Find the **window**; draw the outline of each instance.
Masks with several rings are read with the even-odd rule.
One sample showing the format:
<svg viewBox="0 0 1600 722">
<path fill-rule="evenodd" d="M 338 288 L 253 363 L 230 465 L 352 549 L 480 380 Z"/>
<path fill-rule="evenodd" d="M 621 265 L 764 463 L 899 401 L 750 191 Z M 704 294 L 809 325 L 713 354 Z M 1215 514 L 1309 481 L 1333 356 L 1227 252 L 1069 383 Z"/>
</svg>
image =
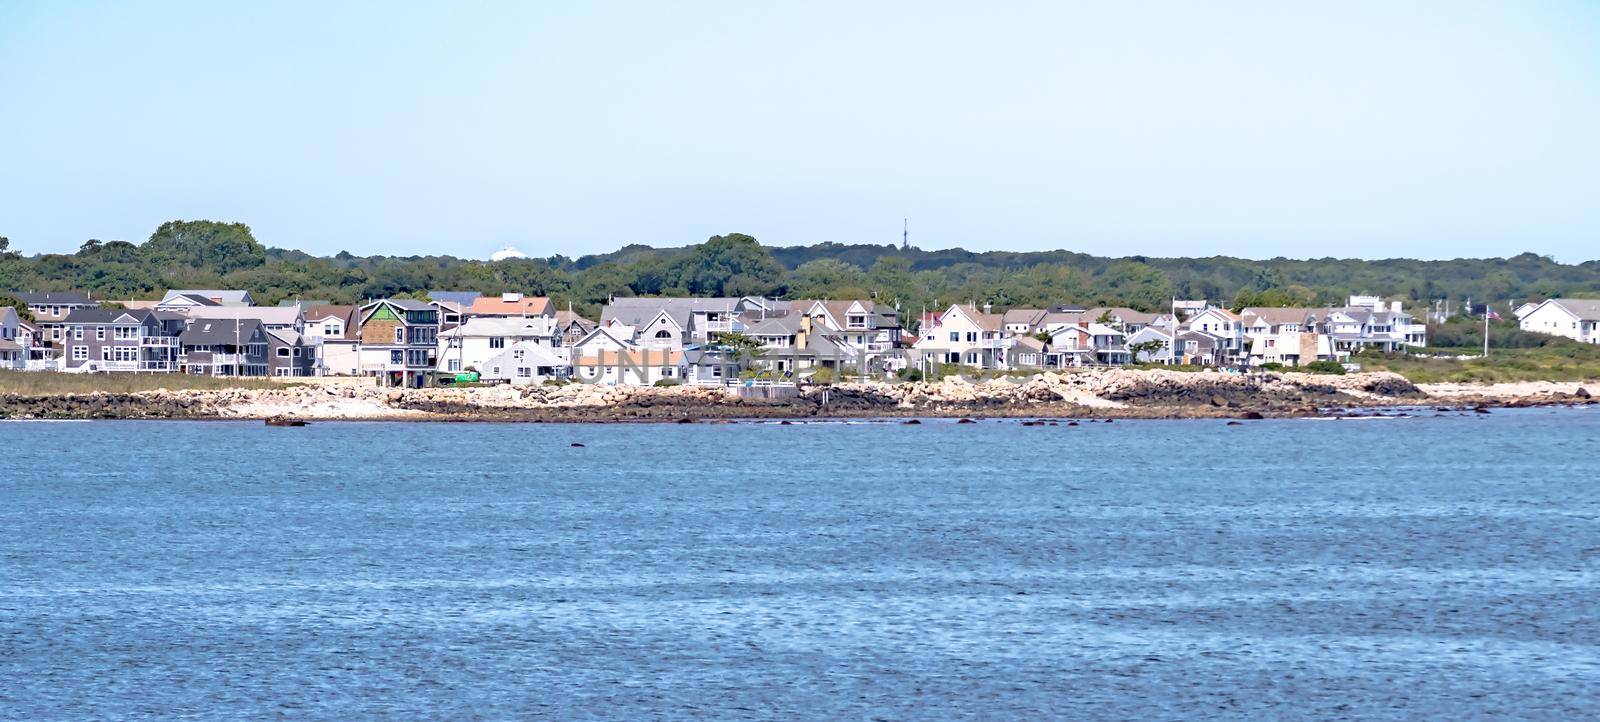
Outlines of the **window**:
<svg viewBox="0 0 1600 722">
<path fill-rule="evenodd" d="M 531 377 L 531 369 L 528 367 L 517 367 L 517 376 L 520 378 L 527 378 Z"/>
<path fill-rule="evenodd" d="M 967 332 L 967 342 L 974 343 L 978 341 L 978 332 Z"/>
<path fill-rule="evenodd" d="M 84 340 L 84 332 L 82 326 L 75 326 L 73 336 L 74 340 Z"/>
<path fill-rule="evenodd" d="M 658 330 L 655 335 L 655 338 L 660 339 L 671 339 L 673 335 L 670 330 L 664 329 Z"/>
<path fill-rule="evenodd" d="M 977 353 L 967 353 L 967 363 L 970 365 L 977 365 L 979 362 Z"/>
<path fill-rule="evenodd" d="M 105 346 L 101 346 L 100 351 L 101 351 L 100 356 L 102 361 L 106 361 L 110 360 L 111 356 L 110 355 L 111 347 Z"/>
<path fill-rule="evenodd" d="M 501 372 L 501 366 L 492 366 L 491 369 L 491 375 L 496 377 L 500 376 Z"/>
<path fill-rule="evenodd" d="M 960 333 L 953 331 L 949 333 L 949 342 L 960 342 Z"/>
<path fill-rule="evenodd" d="M 404 353 L 400 350 L 391 350 L 389 364 L 397 366 L 403 364 L 404 358 Z"/>
<path fill-rule="evenodd" d="M 449 359 L 447 362 L 447 370 L 451 372 L 459 372 L 461 369 L 461 363 L 460 359 Z"/>
<path fill-rule="evenodd" d="M 87 346 L 80 346 L 72 346 L 72 357 L 74 360 L 83 361 L 88 359 L 88 350 Z"/>
<path fill-rule="evenodd" d="M 662 372 L 664 376 L 669 378 L 673 377 L 675 373 L 675 369 L 671 367 L 663 367 Z"/>
<path fill-rule="evenodd" d="M 286 358 L 290 357 L 290 349 L 287 347 L 281 347 L 276 350 L 276 355 L 281 358 Z"/>
<path fill-rule="evenodd" d="M 297 347 L 292 349 L 292 357 L 297 358 L 301 357 L 301 351 L 303 350 Z"/>
<path fill-rule="evenodd" d="M 106 328 L 103 326 L 96 326 L 96 340 L 104 341 L 106 337 Z"/>
<path fill-rule="evenodd" d="M 395 343 L 400 344 L 405 342 L 405 331 L 404 327 L 397 327 L 394 329 L 395 333 Z"/>
<path fill-rule="evenodd" d="M 488 341 L 490 349 L 503 349 L 505 346 L 505 337 L 490 337 Z"/>
<path fill-rule="evenodd" d="M 337 336 L 343 334 L 338 324 L 328 322 L 323 325 L 323 336 Z"/>
</svg>

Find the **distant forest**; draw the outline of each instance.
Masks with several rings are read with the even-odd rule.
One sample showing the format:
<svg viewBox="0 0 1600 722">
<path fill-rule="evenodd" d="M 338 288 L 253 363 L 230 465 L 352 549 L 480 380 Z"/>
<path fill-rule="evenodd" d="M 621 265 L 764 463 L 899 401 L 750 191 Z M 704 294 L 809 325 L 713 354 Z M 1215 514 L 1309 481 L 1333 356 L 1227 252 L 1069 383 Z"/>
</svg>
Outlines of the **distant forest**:
<svg viewBox="0 0 1600 722">
<path fill-rule="evenodd" d="M 545 295 L 590 315 L 613 296 L 728 296 L 760 294 L 781 298 L 875 298 L 912 313 L 953 303 L 991 303 L 997 308 L 1050 306 L 1059 303 L 1125 305 L 1144 310 L 1163 309 L 1172 297 L 1208 300 L 1233 306 L 1342 304 L 1349 294 L 1373 294 L 1404 301 L 1415 313 L 1446 297 L 1454 304 L 1558 296 L 1600 297 L 1600 260 L 1570 265 L 1530 253 L 1504 258 L 1425 261 L 1406 259 L 1287 259 L 1104 257 L 1066 251 L 1022 252 L 902 249 L 892 245 L 823 244 L 764 248 L 753 237 L 734 233 L 676 249 L 631 245 L 607 254 L 488 262 L 447 256 L 356 256 L 343 252 L 328 258 L 260 244 L 245 224 L 207 221 L 171 221 L 160 226 L 144 243 L 88 240 L 75 253 L 27 255 L 0 236 L 0 291 L 83 290 L 105 300 L 157 298 L 167 288 L 246 288 L 262 305 L 292 299 L 353 303 L 363 299 L 393 296 L 423 297 L 429 290 L 468 290 Z"/>
</svg>

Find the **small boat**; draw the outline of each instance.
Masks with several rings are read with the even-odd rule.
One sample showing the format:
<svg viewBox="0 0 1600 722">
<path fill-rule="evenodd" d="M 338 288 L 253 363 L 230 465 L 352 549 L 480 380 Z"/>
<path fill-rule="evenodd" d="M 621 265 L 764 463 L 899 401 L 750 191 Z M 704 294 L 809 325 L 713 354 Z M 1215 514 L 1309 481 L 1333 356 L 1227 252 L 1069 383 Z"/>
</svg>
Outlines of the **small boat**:
<svg viewBox="0 0 1600 722">
<path fill-rule="evenodd" d="M 299 419 L 279 417 L 265 419 L 266 426 L 291 427 L 303 427 L 307 425 L 306 421 Z"/>
</svg>

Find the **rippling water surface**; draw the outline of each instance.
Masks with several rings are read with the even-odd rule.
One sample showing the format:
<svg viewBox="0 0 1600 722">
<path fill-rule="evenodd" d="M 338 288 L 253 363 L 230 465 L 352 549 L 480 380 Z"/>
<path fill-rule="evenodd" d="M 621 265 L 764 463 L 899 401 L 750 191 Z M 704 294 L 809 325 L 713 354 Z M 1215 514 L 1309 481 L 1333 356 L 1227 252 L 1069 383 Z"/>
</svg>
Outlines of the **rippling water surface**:
<svg viewBox="0 0 1600 722">
<path fill-rule="evenodd" d="M 1370 421 L 1155 421 L 1034 428 L 1013 423 L 646 425 L 321 424 L 290 430 L 243 422 L 0 423 L 0 715 L 7 718 L 294 717 L 819 718 L 1592 717 L 1600 704 L 1600 410 L 1577 409 Z"/>
</svg>

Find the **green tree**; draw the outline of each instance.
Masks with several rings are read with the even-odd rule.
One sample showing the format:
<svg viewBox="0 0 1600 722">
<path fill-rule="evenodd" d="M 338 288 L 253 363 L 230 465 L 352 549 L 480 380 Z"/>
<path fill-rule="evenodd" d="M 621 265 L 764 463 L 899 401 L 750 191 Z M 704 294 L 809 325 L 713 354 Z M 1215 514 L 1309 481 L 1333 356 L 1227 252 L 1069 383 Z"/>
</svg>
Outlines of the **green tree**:
<svg viewBox="0 0 1600 722">
<path fill-rule="evenodd" d="M 668 266 L 664 278 L 666 285 L 685 289 L 691 296 L 728 296 L 755 293 L 772 293 L 780 288 L 778 283 L 783 270 L 770 253 L 751 236 L 736 233 L 723 236 L 714 236 Z"/>
<path fill-rule="evenodd" d="M 253 236 L 248 226 L 242 223 L 224 223 L 202 220 L 198 221 L 170 221 L 162 224 L 141 248 L 147 261 L 158 265 L 173 264 L 212 270 L 220 274 L 263 265 L 266 261 L 265 249 Z"/>
</svg>

